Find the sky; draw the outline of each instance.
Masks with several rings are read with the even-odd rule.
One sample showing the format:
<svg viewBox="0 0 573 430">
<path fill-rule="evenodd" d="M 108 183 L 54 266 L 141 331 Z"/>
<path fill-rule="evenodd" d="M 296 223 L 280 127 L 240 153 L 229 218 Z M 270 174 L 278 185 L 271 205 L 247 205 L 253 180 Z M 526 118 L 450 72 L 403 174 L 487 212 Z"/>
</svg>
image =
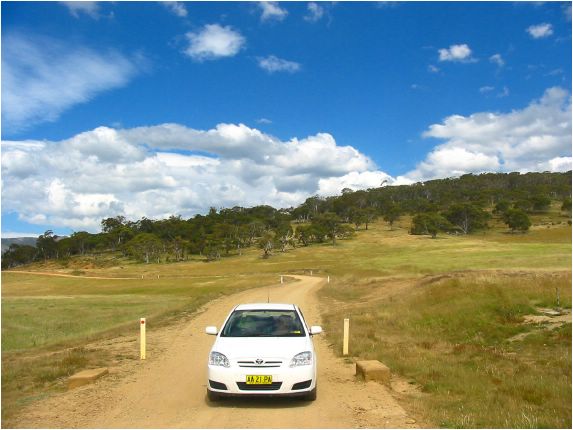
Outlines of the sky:
<svg viewBox="0 0 573 430">
<path fill-rule="evenodd" d="M 120 215 L 134 221 L 142 218 L 161 219 L 177 214 L 186 219 L 214 208 L 268 204 L 280 209 L 298 205 L 311 195 L 338 195 L 343 188 L 366 189 L 483 172 L 567 171 L 571 169 L 571 2 L 9 2 L 1 2 L 2 237 L 33 236 L 50 229 L 59 235 L 79 231 L 99 232 L 102 219 Z"/>
</svg>

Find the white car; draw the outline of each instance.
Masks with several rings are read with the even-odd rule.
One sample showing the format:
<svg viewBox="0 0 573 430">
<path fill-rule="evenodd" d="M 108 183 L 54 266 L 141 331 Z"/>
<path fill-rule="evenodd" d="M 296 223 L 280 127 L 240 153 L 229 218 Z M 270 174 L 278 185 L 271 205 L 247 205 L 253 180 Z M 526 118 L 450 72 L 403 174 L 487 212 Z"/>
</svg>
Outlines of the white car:
<svg viewBox="0 0 573 430">
<path fill-rule="evenodd" d="M 312 336 L 323 332 L 320 326 L 307 327 L 301 311 L 295 304 L 258 303 L 238 305 L 231 312 L 219 332 L 215 326 L 206 327 L 206 334 L 218 335 L 209 354 L 207 395 L 212 402 L 223 396 L 259 395 L 299 396 L 307 400 L 315 400 L 317 391 L 317 362 Z"/>
</svg>

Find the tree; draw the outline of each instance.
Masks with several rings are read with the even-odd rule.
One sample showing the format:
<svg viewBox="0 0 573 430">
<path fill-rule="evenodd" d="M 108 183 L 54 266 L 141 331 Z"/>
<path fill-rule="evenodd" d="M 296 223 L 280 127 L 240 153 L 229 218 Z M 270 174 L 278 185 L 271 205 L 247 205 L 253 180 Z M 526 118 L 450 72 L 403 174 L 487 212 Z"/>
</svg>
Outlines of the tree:
<svg viewBox="0 0 573 430">
<path fill-rule="evenodd" d="M 531 225 L 531 222 L 526 212 L 521 209 L 509 209 L 503 216 L 504 222 L 508 225 L 512 232 L 514 232 L 517 230 L 523 232 L 527 231 Z"/>
<path fill-rule="evenodd" d="M 383 213 L 383 217 L 384 221 L 388 222 L 390 226 L 390 229 L 393 230 L 393 223 L 399 219 L 402 213 L 398 205 L 391 203 L 384 208 Z"/>
<path fill-rule="evenodd" d="M 496 204 L 493 210 L 494 215 L 495 214 L 502 214 L 506 212 L 510 207 L 511 206 L 509 201 L 505 200 L 501 200 L 496 203 Z"/>
<path fill-rule="evenodd" d="M 551 201 L 547 196 L 543 195 L 536 195 L 530 198 L 531 205 L 532 204 L 533 211 L 546 211 L 549 207 L 551 203 Z"/>
<path fill-rule="evenodd" d="M 432 238 L 436 238 L 439 231 L 447 231 L 452 227 L 450 222 L 446 218 L 435 212 L 430 213 L 425 213 L 417 214 L 412 220 L 411 234 L 429 234 Z"/>
<path fill-rule="evenodd" d="M 134 232 L 124 216 L 117 216 L 104 219 L 101 222 L 102 232 L 108 235 L 113 252 L 124 243 L 134 236 Z M 138 224 L 139 232 L 152 232 L 150 231 L 146 231 L 140 227 L 146 220 L 144 217 Z"/>
<path fill-rule="evenodd" d="M 41 255 L 42 255 L 45 261 L 51 258 L 58 258 L 58 252 L 56 240 L 57 236 L 54 235 L 52 230 L 47 230 L 46 232 L 38 237 L 36 241 L 36 247 Z"/>
<path fill-rule="evenodd" d="M 266 230 L 263 234 L 259 241 L 259 248 L 263 250 L 263 258 L 268 258 L 272 255 L 272 251 L 274 247 L 274 241 L 276 236 L 275 232 L 271 230 Z"/>
<path fill-rule="evenodd" d="M 487 221 L 491 215 L 476 205 L 471 203 L 455 203 L 450 206 L 444 214 L 445 218 L 451 223 L 461 229 L 464 234 L 468 234 L 476 230 L 487 226 Z"/>
<path fill-rule="evenodd" d="M 152 259 L 156 259 L 159 262 L 160 257 L 163 246 L 162 242 L 159 237 L 152 233 L 140 233 L 124 245 L 129 255 L 132 255 L 138 259 L 144 261 L 147 265 Z"/>
<path fill-rule="evenodd" d="M 367 219 L 366 214 L 364 209 L 353 209 L 350 216 L 350 220 L 355 226 L 358 231 L 359 226 L 366 223 Z"/>
<path fill-rule="evenodd" d="M 38 251 L 35 247 L 28 245 L 20 245 L 13 243 L 9 247 L 2 255 L 1 263 L 2 269 L 6 269 L 14 267 L 21 265 L 28 264 L 33 262 L 36 256 Z"/>
<path fill-rule="evenodd" d="M 326 234 L 332 241 L 333 246 L 336 245 L 336 236 L 339 230 L 339 226 L 341 225 L 341 220 L 336 214 L 331 212 L 328 212 L 323 214 L 316 216 L 312 219 L 312 224 L 317 225 L 325 230 Z"/>
<path fill-rule="evenodd" d="M 70 240 L 72 244 L 73 250 L 81 255 L 84 255 L 92 240 L 93 235 L 89 233 L 84 231 L 75 232 L 70 236 Z"/>
<path fill-rule="evenodd" d="M 294 233 L 290 222 L 281 222 L 274 230 L 276 239 L 281 248 L 281 252 L 285 252 L 288 245 L 294 246 Z"/>
<path fill-rule="evenodd" d="M 368 225 L 374 221 L 378 216 L 378 214 L 375 208 L 373 207 L 369 207 L 365 209 L 364 208 L 366 221 L 365 222 L 365 229 L 368 230 Z"/>
</svg>

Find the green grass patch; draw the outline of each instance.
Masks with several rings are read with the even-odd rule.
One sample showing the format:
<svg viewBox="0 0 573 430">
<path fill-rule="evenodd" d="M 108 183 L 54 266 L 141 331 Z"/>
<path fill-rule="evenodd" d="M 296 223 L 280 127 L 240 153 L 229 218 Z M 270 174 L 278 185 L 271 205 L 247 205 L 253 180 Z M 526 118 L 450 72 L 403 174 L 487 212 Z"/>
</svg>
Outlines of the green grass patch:
<svg viewBox="0 0 573 430">
<path fill-rule="evenodd" d="M 426 284 L 412 280 L 412 287 L 396 299 L 387 293 L 390 287 L 382 282 L 368 283 L 370 290 L 365 290 L 363 284 L 332 283 L 321 291 L 325 301 L 337 301 L 349 295 L 348 290 L 362 291 L 361 300 L 366 304 L 326 313 L 325 318 L 326 330 L 337 351 L 341 350 L 341 320 L 348 316 L 351 320 L 351 354 L 362 359 L 377 359 L 389 365 L 392 370 L 421 385 L 426 394 L 419 401 L 425 414 L 438 426 L 452 428 L 541 428 L 571 428 L 571 323 L 554 330 L 547 330 L 523 323 L 525 315 L 537 314 L 536 306 L 556 306 L 555 289 L 560 289 L 561 306 L 571 309 L 571 273 L 558 273 L 514 277 L 510 276 L 472 275 Z M 531 332 L 520 341 L 510 342 L 510 338 L 518 334 Z M 388 296 L 377 304 L 371 304 L 378 294 Z"/>
</svg>

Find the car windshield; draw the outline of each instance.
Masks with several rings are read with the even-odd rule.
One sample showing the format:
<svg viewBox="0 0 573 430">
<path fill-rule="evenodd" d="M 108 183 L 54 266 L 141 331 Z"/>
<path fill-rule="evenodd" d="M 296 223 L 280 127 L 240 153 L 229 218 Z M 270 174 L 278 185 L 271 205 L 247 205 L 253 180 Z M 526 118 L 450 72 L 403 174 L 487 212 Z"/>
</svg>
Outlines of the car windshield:
<svg viewBox="0 0 573 430">
<path fill-rule="evenodd" d="M 292 310 L 236 310 L 231 315 L 223 329 L 221 335 L 223 337 L 305 337 L 305 332 L 301 321 L 296 311 Z"/>
</svg>

